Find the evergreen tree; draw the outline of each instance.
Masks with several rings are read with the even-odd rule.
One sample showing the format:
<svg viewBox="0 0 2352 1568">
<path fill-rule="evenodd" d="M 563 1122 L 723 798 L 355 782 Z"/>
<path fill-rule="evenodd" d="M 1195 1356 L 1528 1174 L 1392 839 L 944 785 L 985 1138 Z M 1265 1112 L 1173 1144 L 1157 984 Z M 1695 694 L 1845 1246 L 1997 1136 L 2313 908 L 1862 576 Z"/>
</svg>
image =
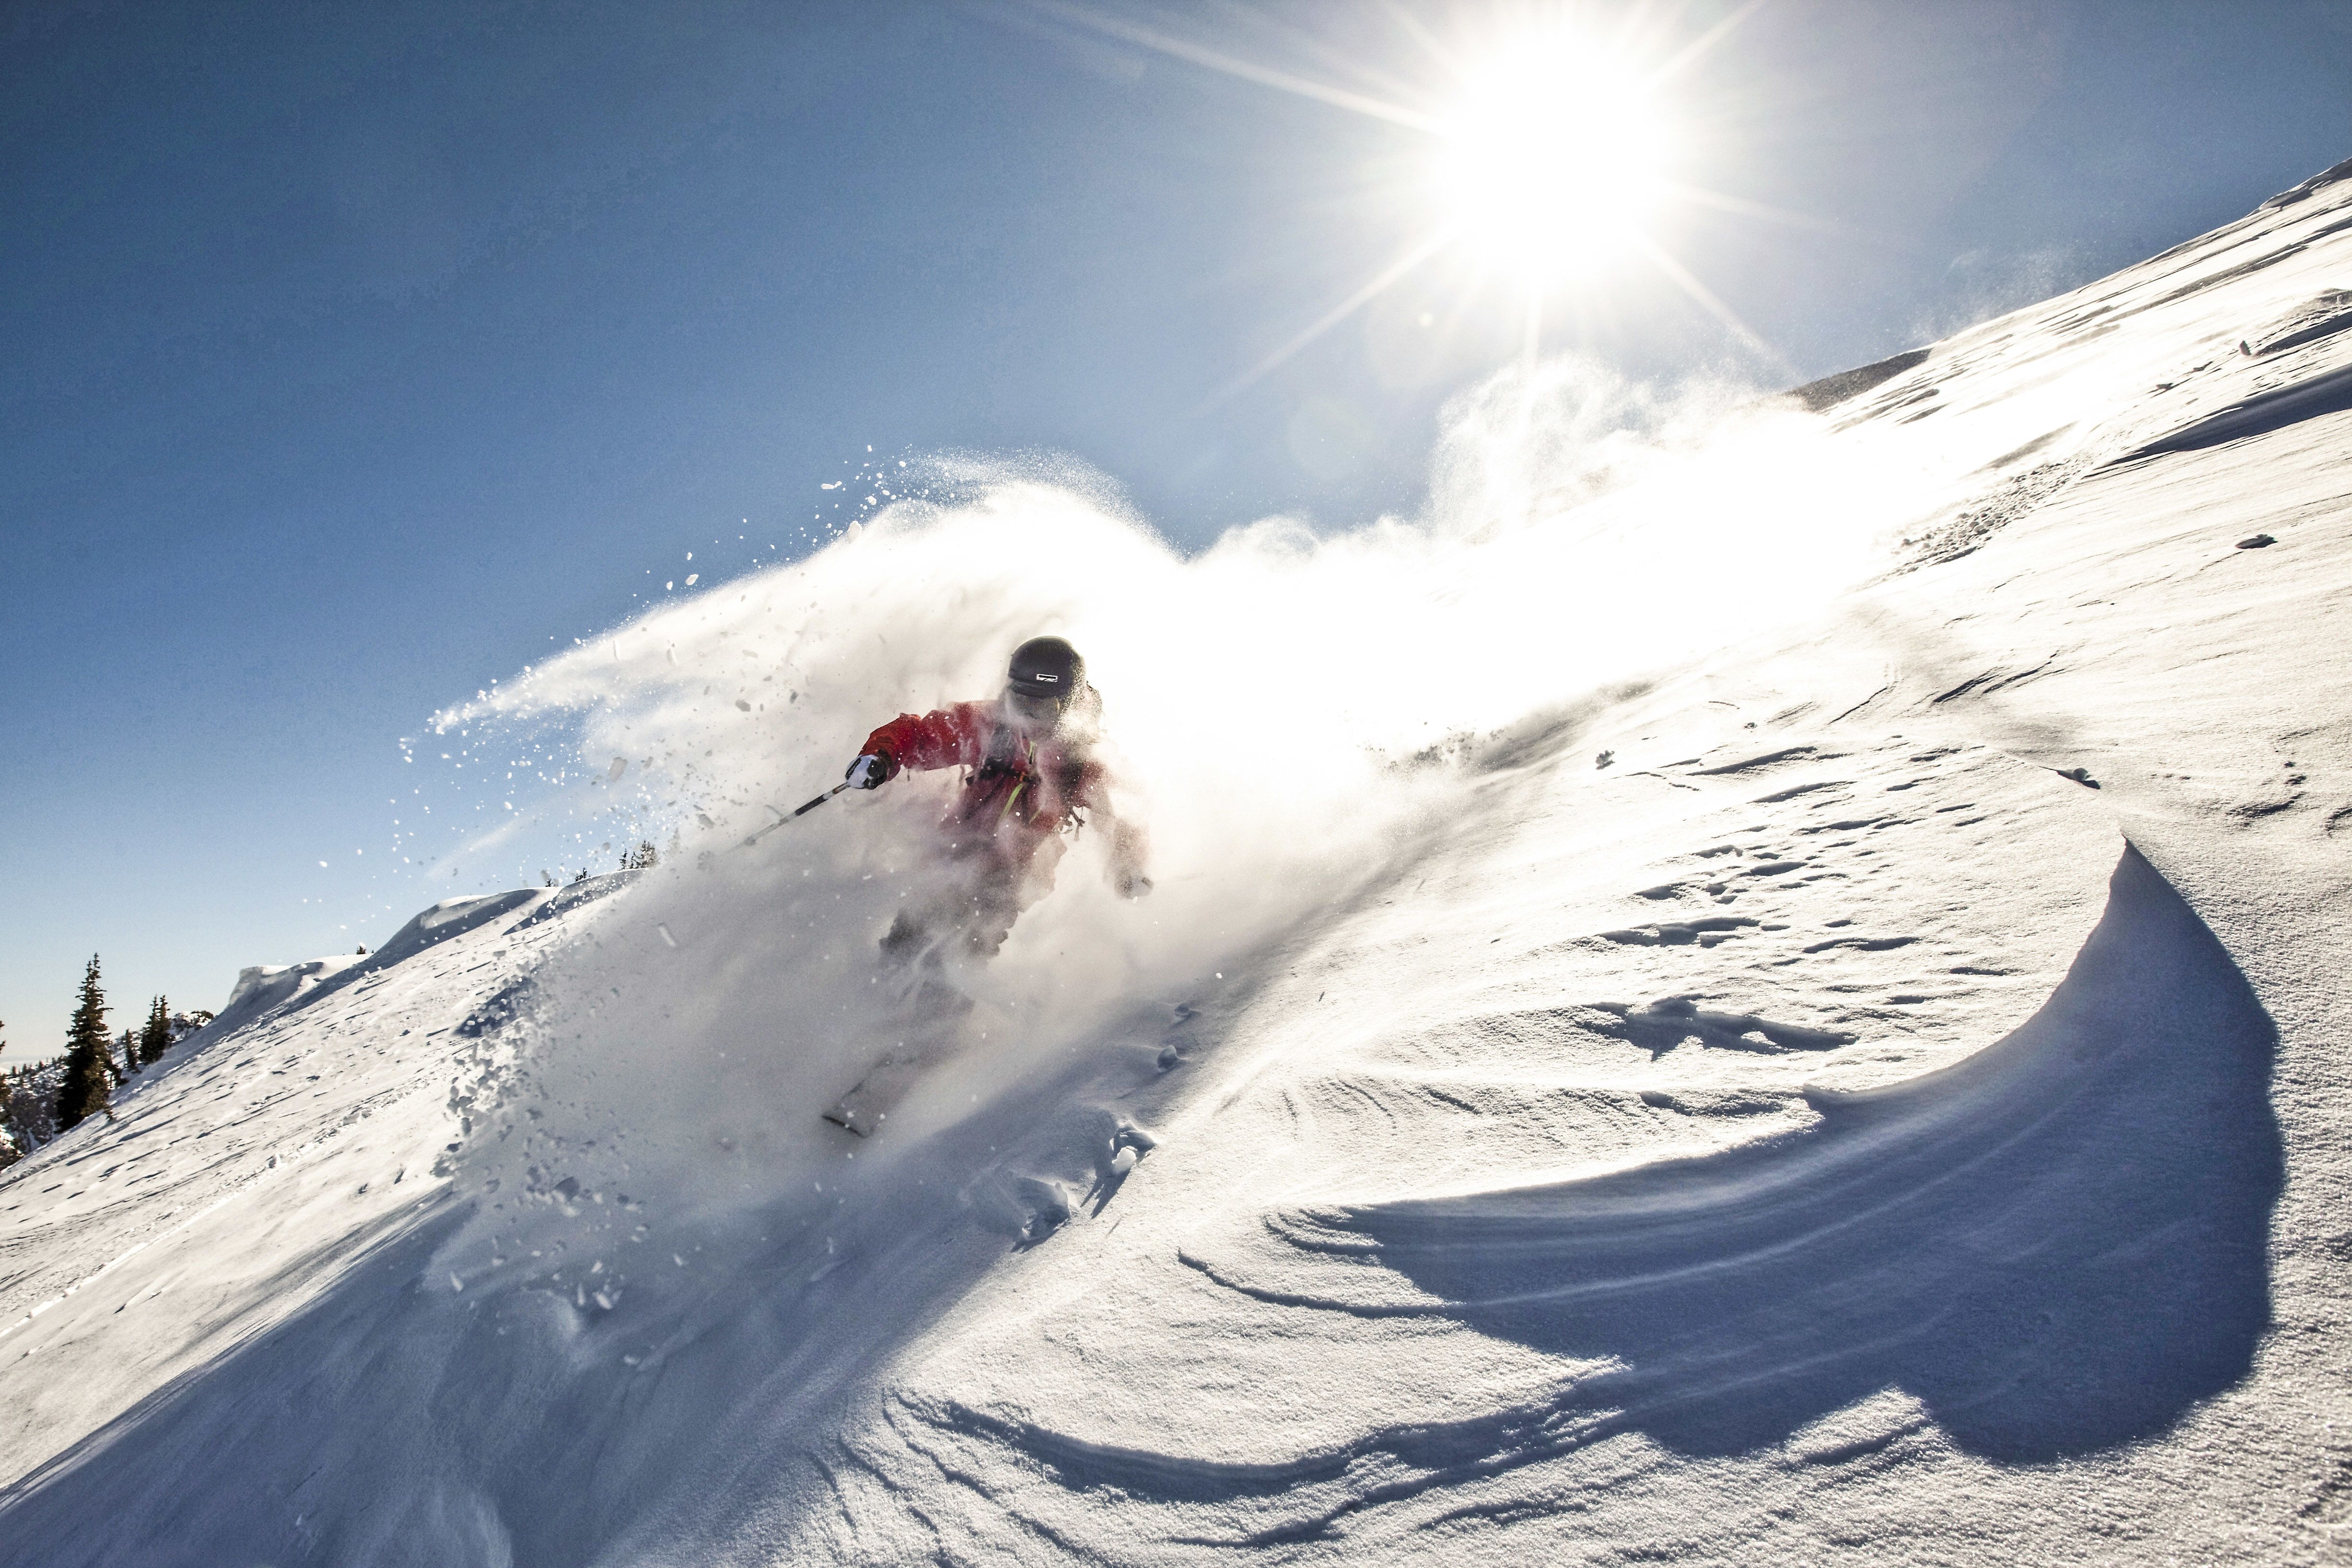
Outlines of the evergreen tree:
<svg viewBox="0 0 2352 1568">
<path fill-rule="evenodd" d="M 138 1072 L 137 1037 L 133 1031 L 126 1028 L 119 1037 L 119 1062 L 110 1058 L 112 1078 L 119 1084 Z"/>
<path fill-rule="evenodd" d="M 100 959 L 93 953 L 80 986 L 79 1003 L 70 1021 L 58 1108 L 58 1130 L 66 1131 L 89 1116 L 110 1110 L 110 1045 L 103 1019 L 108 1010 L 100 984 Z"/>
<path fill-rule="evenodd" d="M 20 1152 L 27 1154 L 57 1136 L 58 1085 L 62 1081 L 63 1065 L 61 1059 L 37 1067 L 10 1068 L 0 1079 L 0 1120 L 5 1120 L 9 1137 Z"/>
<path fill-rule="evenodd" d="M 138 1040 L 138 1059 L 142 1066 L 152 1065 L 161 1059 L 173 1042 L 172 1022 L 164 996 L 154 997 Z"/>
</svg>

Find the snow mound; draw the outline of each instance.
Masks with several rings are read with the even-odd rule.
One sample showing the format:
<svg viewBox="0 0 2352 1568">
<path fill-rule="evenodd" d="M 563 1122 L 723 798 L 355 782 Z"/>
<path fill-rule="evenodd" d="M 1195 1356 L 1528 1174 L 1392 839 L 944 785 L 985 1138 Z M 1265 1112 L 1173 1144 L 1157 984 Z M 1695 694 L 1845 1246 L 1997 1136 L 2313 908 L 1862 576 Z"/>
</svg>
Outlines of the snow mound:
<svg viewBox="0 0 2352 1568">
<path fill-rule="evenodd" d="M 314 992 L 362 961 L 358 955 L 333 955 L 296 964 L 247 966 L 240 971 L 229 998 L 213 1022 L 215 1035 L 226 1036 L 302 994 Z"/>
<path fill-rule="evenodd" d="M 2106 913 L 2047 1003 L 2008 1037 L 1951 1067 L 1877 1089 L 1807 1095 L 1821 1119 L 1799 1131 L 1727 1152 L 1573 1182 L 1274 1216 L 1269 1226 L 1302 1254 L 1344 1264 L 1314 1300 L 1341 1310 L 1398 1310 L 1346 1289 L 1369 1258 L 1411 1280 L 1430 1300 L 1411 1308 L 1614 1370 L 1582 1381 L 1547 1423 L 1567 1442 L 1640 1430 L 1682 1453 L 1727 1454 L 1784 1441 L 1808 1424 L 1884 1389 L 1902 1389 L 1964 1449 L 2014 1463 L 2042 1462 L 2149 1436 L 2246 1374 L 2268 1318 L 2265 1220 L 2284 1181 L 2279 1133 L 2265 1100 L 2276 1031 L 2224 950 L 2145 858 L 2128 849 L 2116 870 Z M 1273 1294 L 1303 1302 L 1316 1268 L 1291 1268 Z M 1543 1451 L 1521 1436 L 1512 1453 L 1527 1460 Z"/>
</svg>

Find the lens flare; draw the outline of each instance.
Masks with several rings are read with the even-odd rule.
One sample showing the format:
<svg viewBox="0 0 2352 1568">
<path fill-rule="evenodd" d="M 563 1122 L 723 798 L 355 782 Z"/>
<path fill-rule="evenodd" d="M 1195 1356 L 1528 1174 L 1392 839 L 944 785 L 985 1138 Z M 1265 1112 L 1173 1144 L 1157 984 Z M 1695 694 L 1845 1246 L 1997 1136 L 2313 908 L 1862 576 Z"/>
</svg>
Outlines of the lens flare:
<svg viewBox="0 0 2352 1568">
<path fill-rule="evenodd" d="M 1436 197 L 1456 238 L 1481 261 L 1538 287 L 1597 271 L 1633 249 L 1646 218 L 1669 188 L 1665 172 L 1675 149 L 1671 127 L 1633 62 L 1572 31 L 1559 29 L 1528 35 L 1504 44 L 1467 76 L 1453 109 L 1443 117 L 1431 174 Z"/>
<path fill-rule="evenodd" d="M 1727 163 L 1722 105 L 1712 99 L 1685 114 L 1675 101 L 1696 68 L 1769 1 L 1742 0 L 1721 6 L 1601 5 L 1595 0 L 1488 0 L 1452 6 L 1452 20 L 1433 22 L 1402 4 L 1335 8 L 1335 18 L 1384 13 L 1409 56 L 1401 72 L 1357 26 L 1327 39 L 1298 34 L 1320 62 L 1312 68 L 1248 58 L 1222 44 L 1064 0 L 1030 0 L 1031 6 L 1078 29 L 1427 139 L 1392 164 L 1383 156 L 1368 185 L 1394 201 L 1399 229 L 1413 231 L 1342 296 L 1215 392 L 1212 406 L 1254 385 L 1443 257 L 1457 274 L 1452 322 L 1483 313 L 1498 296 L 1521 324 L 1520 384 L 1529 385 L 1562 293 L 1572 292 L 1572 320 L 1607 313 L 1612 274 L 1644 272 L 1682 293 L 1778 377 L 1797 377 L 1796 370 L 1676 255 L 1671 229 L 1696 208 L 1815 228 L 1815 219 L 1708 186 L 1706 173 Z"/>
</svg>

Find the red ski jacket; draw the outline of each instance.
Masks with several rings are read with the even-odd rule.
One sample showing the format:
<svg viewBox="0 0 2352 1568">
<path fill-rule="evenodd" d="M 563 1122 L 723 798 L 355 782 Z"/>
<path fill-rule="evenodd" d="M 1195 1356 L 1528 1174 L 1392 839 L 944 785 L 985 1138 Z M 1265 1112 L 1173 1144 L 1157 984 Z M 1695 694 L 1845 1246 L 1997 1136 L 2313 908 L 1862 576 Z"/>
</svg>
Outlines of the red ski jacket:
<svg viewBox="0 0 2352 1568">
<path fill-rule="evenodd" d="M 1134 826 L 1117 820 L 1108 799 L 1108 771 L 1093 752 L 1099 697 L 1088 687 L 1062 726 L 1050 733 L 1030 734 L 1010 723 L 997 702 L 963 702 L 920 716 L 903 714 L 871 732 L 863 750 L 884 759 L 889 778 L 905 770 L 924 771 L 960 766 L 969 770 L 947 825 L 993 836 L 1005 849 L 1025 856 L 1063 828 L 1082 826 L 1091 812 L 1110 818 L 1114 874 L 1141 871 L 1142 835 Z"/>
</svg>

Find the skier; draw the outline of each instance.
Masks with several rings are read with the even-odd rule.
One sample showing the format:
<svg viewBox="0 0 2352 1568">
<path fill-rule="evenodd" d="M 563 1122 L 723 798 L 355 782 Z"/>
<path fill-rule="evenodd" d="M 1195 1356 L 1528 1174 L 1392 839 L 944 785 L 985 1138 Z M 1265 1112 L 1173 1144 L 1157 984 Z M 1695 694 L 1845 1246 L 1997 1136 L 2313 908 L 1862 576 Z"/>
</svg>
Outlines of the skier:
<svg viewBox="0 0 2352 1568">
<path fill-rule="evenodd" d="M 1051 890 L 1055 867 L 1071 839 L 1091 819 L 1109 833 L 1109 879 L 1122 898 L 1141 898 L 1153 885 L 1145 871 L 1146 839 L 1139 826 L 1114 814 L 1108 799 L 1110 771 L 1103 761 L 1099 693 L 1087 682 L 1085 661 L 1067 641 L 1043 636 L 1024 642 L 1013 652 L 1002 700 L 963 702 L 920 716 L 904 713 L 873 731 L 845 775 L 851 787 L 874 790 L 903 771 L 964 767 L 964 782 L 942 820 L 939 866 L 931 887 L 900 910 L 879 944 L 887 962 L 936 970 L 953 950 L 979 959 L 995 955 L 1021 911 Z"/>
</svg>

